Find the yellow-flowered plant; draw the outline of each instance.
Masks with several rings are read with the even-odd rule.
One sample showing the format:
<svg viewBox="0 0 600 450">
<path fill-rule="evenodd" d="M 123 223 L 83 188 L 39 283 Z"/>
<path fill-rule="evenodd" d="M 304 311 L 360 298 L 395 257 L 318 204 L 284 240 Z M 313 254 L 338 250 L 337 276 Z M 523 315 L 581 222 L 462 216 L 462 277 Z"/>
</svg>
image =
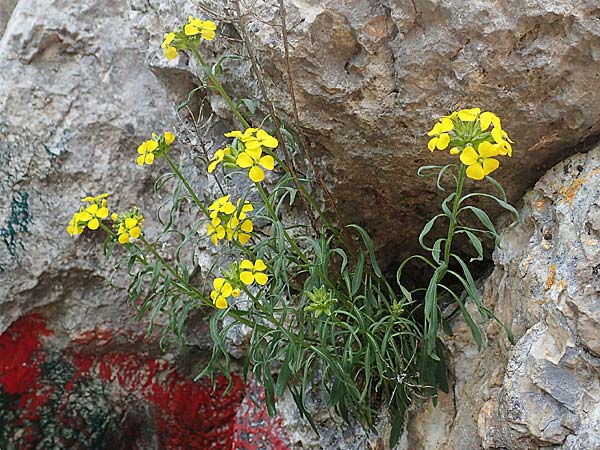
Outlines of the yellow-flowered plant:
<svg viewBox="0 0 600 450">
<path fill-rule="evenodd" d="M 152 139 L 144 141 L 139 145 L 137 150 L 138 156 L 136 161 L 139 166 L 143 166 L 144 164 L 151 165 L 154 161 L 156 157 L 164 157 L 169 152 L 171 144 L 174 142 L 175 138 L 174 134 L 168 131 L 162 136 L 159 136 L 153 133 L 152 135 Z"/>
<path fill-rule="evenodd" d="M 502 128 L 500 118 L 490 111 L 481 112 L 481 108 L 471 108 L 457 111 L 440 119 L 427 134 L 432 137 L 429 141 L 428 147 L 432 152 L 436 149 L 443 150 L 449 147 L 451 155 L 460 155 L 460 161 L 467 167 L 466 172 L 467 177 L 477 180 L 481 180 L 499 167 L 500 163 L 495 157 L 507 155 L 512 156 L 512 141 Z"/>
<path fill-rule="evenodd" d="M 215 37 L 216 24 L 209 20 L 202 20 L 189 15 L 188 22 L 180 27 L 176 30 L 165 34 L 163 42 L 161 46 L 164 56 L 170 61 L 178 57 L 178 51 L 187 49 L 194 50 L 199 45 L 201 40 L 212 41 Z"/>
<path fill-rule="evenodd" d="M 244 201 L 243 205 L 239 199 L 236 205 L 229 201 L 231 196 L 227 195 L 216 199 L 208 208 L 210 221 L 207 225 L 207 233 L 214 245 L 217 245 L 220 240 L 226 239 L 229 241 L 236 240 L 243 245 L 247 243 L 251 237 L 253 230 L 253 226 L 251 220 L 247 218 L 247 213 L 254 209 L 250 201 Z"/>
<path fill-rule="evenodd" d="M 74 214 L 67 227 L 67 232 L 72 236 L 77 235 L 82 233 L 86 227 L 91 230 L 96 230 L 100 227 L 102 219 L 108 217 L 109 212 L 107 206 L 107 200 L 108 194 L 104 193 L 94 197 L 89 196 L 82 199 L 81 201 L 90 205 L 84 207 L 82 206 L 78 212 Z"/>
<path fill-rule="evenodd" d="M 168 315 L 162 338 L 174 335 L 183 342 L 186 316 L 194 307 L 212 311 L 209 328 L 214 341 L 213 354 L 203 374 L 230 373 L 230 331 L 241 324 L 250 332 L 243 367 L 265 386 L 266 406 L 273 415 L 277 398 L 289 389 L 303 417 L 316 429 L 304 395 L 320 383 L 328 404 L 347 421 L 354 415 L 369 429 L 379 419 L 383 403 L 392 421 L 390 444 L 392 448 L 402 433 L 404 413 L 411 402 L 425 394 L 437 398 L 437 388 L 447 389 L 441 326 L 445 320 L 438 305 L 441 297 L 455 301 L 479 346 L 483 345 L 480 331 L 464 303 L 472 300 L 483 317 L 494 317 L 482 302 L 465 258 L 483 260 L 483 237 L 499 238 L 490 217 L 470 200 L 483 196 L 515 214 L 498 182 L 489 176 L 500 166 L 498 156 L 512 156 L 512 142 L 496 114 L 476 108 L 462 109 L 440 118 L 429 132 L 428 150 L 448 150 L 455 162 L 442 166 L 429 165 L 418 169 L 421 177 L 436 176 L 438 187 L 443 191 L 448 180 L 454 183 L 453 191 L 442 203 L 442 212 L 425 224 L 418 241 L 429 256 L 415 255 L 402 262 L 396 274 L 400 295 L 379 268 L 371 239 L 365 229 L 352 223 L 342 229 L 332 224 L 311 193 L 312 182 L 302 179 L 279 157 L 280 146 L 300 151 L 296 140 L 280 120 L 270 115 L 254 124 L 237 106 L 250 99 L 233 101 L 218 78 L 220 62 L 211 67 L 197 50 L 201 42 L 215 39 L 215 23 L 190 16 L 185 24 L 166 34 L 161 46 L 166 59 L 173 60 L 184 50 L 196 58 L 203 72 L 203 86 L 220 95 L 231 110 L 239 128 L 224 135 L 232 141 L 221 142 L 205 167 L 223 194 L 205 207 L 205 193 L 198 193 L 169 152 L 175 137 L 170 131 L 142 142 L 137 149 L 137 164 L 143 167 L 161 158 L 171 170 L 156 181 L 156 190 L 170 186 L 173 198 L 167 220 L 161 210 L 157 216 L 164 228 L 152 242 L 142 232 L 143 218 L 137 208 L 111 215 L 112 227 L 104 223 L 108 215 L 106 194 L 82 199 L 87 204 L 76 212 L 66 228 L 70 235 L 80 234 L 87 228 L 106 232 L 105 255 L 123 255 L 116 266 L 125 266 L 132 279 L 127 294 L 138 315 Z M 284 211 L 299 197 L 317 213 L 318 225 L 291 224 Z M 425 285 L 407 289 L 402 278 L 409 261 L 420 260 L 431 277 Z M 229 246 L 219 248 L 208 270 L 199 270 L 195 249 L 226 240 Z M 489 181 L 499 194 L 464 192 L 466 178 Z M 240 174 L 240 168 L 248 173 L 237 180 L 244 191 L 235 202 L 224 185 Z M 178 219 L 186 204 L 196 206 L 184 230 Z M 463 235 L 475 254 L 456 246 L 456 235 Z M 445 225 L 448 232 L 434 239 L 429 236 Z M 273 171 L 277 163 L 279 172 L 265 183 L 266 171 Z M 222 261 L 240 261 L 221 269 Z M 421 266 L 411 285 L 424 274 Z M 161 253 L 175 246 L 168 258 Z"/>
</svg>

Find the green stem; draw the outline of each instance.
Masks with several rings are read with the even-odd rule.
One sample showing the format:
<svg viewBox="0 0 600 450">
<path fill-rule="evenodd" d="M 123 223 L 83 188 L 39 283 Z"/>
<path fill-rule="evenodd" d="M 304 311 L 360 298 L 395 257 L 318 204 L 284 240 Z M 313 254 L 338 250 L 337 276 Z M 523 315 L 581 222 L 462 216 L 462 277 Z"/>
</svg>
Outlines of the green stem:
<svg viewBox="0 0 600 450">
<path fill-rule="evenodd" d="M 164 157 L 176 175 L 181 181 L 186 188 L 192 198 L 194 202 L 200 209 L 207 218 L 211 215 L 207 209 L 196 194 L 189 183 L 185 177 L 179 169 L 169 157 L 170 156 L 166 155 Z"/>
<path fill-rule="evenodd" d="M 214 87 L 219 93 L 223 98 L 230 108 L 234 114 L 245 128 L 249 128 L 251 126 L 244 117 L 239 110 L 234 104 L 232 100 L 226 92 L 220 82 L 213 73 L 210 67 L 204 60 L 198 51 L 194 46 L 190 46 L 189 49 L 194 55 L 200 63 L 208 76 Z"/>
<path fill-rule="evenodd" d="M 266 207 L 269 214 L 274 221 L 281 223 L 281 222 L 274 209 L 269 199 L 267 194 L 264 189 L 259 183 L 255 183 L 258 191 Z M 308 264 L 308 260 L 293 238 L 288 234 L 284 226 L 282 226 L 283 231 L 286 239 L 290 245 L 294 250 L 301 260 L 306 264 Z"/>
<path fill-rule="evenodd" d="M 452 217 L 451 217 L 444 249 L 444 269 L 440 274 L 438 281 L 442 280 L 448 269 L 451 255 L 451 247 L 454 234 L 457 224 L 457 218 L 456 218 L 460 204 L 465 178 L 466 170 L 466 166 L 461 165 L 457 181 L 457 187 L 454 199 L 453 200 L 452 213 Z"/>
</svg>

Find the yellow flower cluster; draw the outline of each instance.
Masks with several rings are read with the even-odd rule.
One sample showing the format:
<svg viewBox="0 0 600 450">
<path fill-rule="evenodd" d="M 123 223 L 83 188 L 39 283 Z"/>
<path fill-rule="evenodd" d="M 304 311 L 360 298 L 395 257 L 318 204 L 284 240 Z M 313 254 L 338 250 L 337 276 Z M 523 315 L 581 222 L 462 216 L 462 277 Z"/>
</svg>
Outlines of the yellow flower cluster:
<svg viewBox="0 0 600 450">
<path fill-rule="evenodd" d="M 111 214 L 111 218 L 113 221 L 113 226 L 117 234 L 118 240 L 119 243 L 124 244 L 129 243 L 131 239 L 136 239 L 140 237 L 142 224 L 143 220 L 143 216 L 138 211 L 135 207 L 132 210 L 120 215 L 116 213 Z"/>
<path fill-rule="evenodd" d="M 264 169 L 273 171 L 275 162 L 273 156 L 269 155 L 263 155 L 263 147 L 274 149 L 278 146 L 278 140 L 260 128 L 248 128 L 243 133 L 239 130 L 235 130 L 225 134 L 226 137 L 231 137 L 237 139 L 239 143 L 240 152 L 236 155 L 235 164 L 241 168 L 248 169 L 249 178 L 254 182 L 260 182 L 264 180 L 265 176 Z"/>
<path fill-rule="evenodd" d="M 217 278 L 213 281 L 213 289 L 210 295 L 214 305 L 220 309 L 226 308 L 228 305 L 227 299 L 232 295 L 235 299 L 241 294 L 240 286 L 250 286 L 255 282 L 262 287 L 268 283 L 269 277 L 265 272 L 267 267 L 262 259 L 258 259 L 253 263 L 251 260 L 245 259 L 238 264 L 236 263 L 232 264 L 229 271 L 223 272 L 223 277 Z"/>
<path fill-rule="evenodd" d="M 440 119 L 428 133 L 431 138 L 428 143 L 429 150 L 444 150 L 450 146 L 450 154 L 459 155 L 462 163 L 467 166 L 466 174 L 470 179 L 481 180 L 498 168 L 500 164 L 494 157 L 507 155 L 512 156 L 512 141 L 502 128 L 500 118 L 492 112 L 486 111 L 482 113 L 479 107 L 469 109 L 462 109 Z"/>
<path fill-rule="evenodd" d="M 214 40 L 216 27 L 215 23 L 209 20 L 204 21 L 189 15 L 188 23 L 181 27 L 178 31 L 166 33 L 161 46 L 164 55 L 169 61 L 178 57 L 178 50 L 183 50 L 191 46 L 196 47 L 202 39 L 209 41 Z"/>
<path fill-rule="evenodd" d="M 97 230 L 100 226 L 101 220 L 107 217 L 109 213 L 107 206 L 107 200 L 108 194 L 104 193 L 94 197 L 89 196 L 82 199 L 81 201 L 90 204 L 86 207 L 82 206 L 78 212 L 74 214 L 67 227 L 67 232 L 72 236 L 81 234 L 86 227 L 92 230 Z"/>
<path fill-rule="evenodd" d="M 138 146 L 137 152 L 139 155 L 137 158 L 137 164 L 141 166 L 145 164 L 151 165 L 154 161 L 155 157 L 160 157 L 166 154 L 169 150 L 171 145 L 175 139 L 174 134 L 168 131 L 160 137 L 154 133 L 152 135 L 152 139 L 144 141 L 143 143 Z"/>
<path fill-rule="evenodd" d="M 217 245 L 220 240 L 226 239 L 230 241 L 237 240 L 243 245 L 247 243 L 251 236 L 250 234 L 253 230 L 253 225 L 246 213 L 254 209 L 250 201 L 244 201 L 243 205 L 239 199 L 236 206 L 230 200 L 231 195 L 226 195 L 218 199 L 209 206 L 210 216 L 211 221 L 207 226 L 207 233 L 214 245 Z"/>
</svg>

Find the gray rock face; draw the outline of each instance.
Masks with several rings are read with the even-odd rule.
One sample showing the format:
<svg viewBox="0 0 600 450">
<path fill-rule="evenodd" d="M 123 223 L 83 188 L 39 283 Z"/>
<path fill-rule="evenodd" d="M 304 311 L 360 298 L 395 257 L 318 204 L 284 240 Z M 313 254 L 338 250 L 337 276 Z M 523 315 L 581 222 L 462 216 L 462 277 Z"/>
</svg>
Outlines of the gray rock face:
<svg viewBox="0 0 600 450">
<path fill-rule="evenodd" d="M 600 146 L 590 152 L 574 156 L 554 167 L 525 196 L 519 225 L 503 232 L 501 246 L 495 253 L 496 269 L 482 287 L 484 297 L 502 320 L 511 325 L 519 340 L 511 349 L 496 323 L 487 325 L 488 344 L 480 354 L 471 343 L 467 327 L 460 320 L 454 323 L 454 335 L 448 338 L 454 385 L 453 393 L 443 398 L 439 410 L 426 407 L 411 419 L 407 435 L 410 449 L 516 449 L 558 448 L 567 450 L 600 448 L 600 356 L 597 338 L 600 334 L 600 278 L 598 274 L 600 239 L 598 224 L 600 217 Z"/>
</svg>

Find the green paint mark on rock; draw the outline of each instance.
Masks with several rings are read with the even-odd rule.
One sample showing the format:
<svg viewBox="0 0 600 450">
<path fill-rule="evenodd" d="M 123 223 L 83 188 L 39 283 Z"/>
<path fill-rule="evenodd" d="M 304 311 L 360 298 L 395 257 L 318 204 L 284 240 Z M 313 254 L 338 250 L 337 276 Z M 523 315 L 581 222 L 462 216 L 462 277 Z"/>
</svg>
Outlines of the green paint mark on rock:
<svg viewBox="0 0 600 450">
<path fill-rule="evenodd" d="M 6 221 L 4 227 L 0 229 L 0 237 L 6 246 L 11 256 L 18 261 L 17 243 L 18 245 L 17 234 L 27 232 L 31 218 L 29 210 L 28 197 L 28 193 L 19 192 L 14 195 L 11 202 L 9 216 Z M 0 261 L 0 272 L 4 270 L 4 267 Z"/>
</svg>

